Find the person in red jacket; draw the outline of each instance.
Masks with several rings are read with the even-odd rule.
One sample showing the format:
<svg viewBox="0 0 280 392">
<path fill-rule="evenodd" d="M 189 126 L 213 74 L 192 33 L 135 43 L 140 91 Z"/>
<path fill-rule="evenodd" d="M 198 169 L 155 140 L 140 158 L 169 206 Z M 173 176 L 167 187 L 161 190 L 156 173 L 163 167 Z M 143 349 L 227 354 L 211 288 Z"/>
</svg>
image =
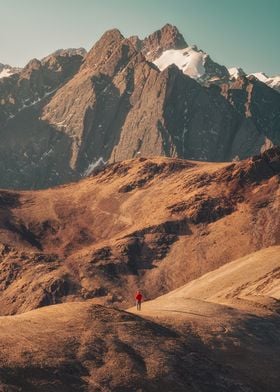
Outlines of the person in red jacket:
<svg viewBox="0 0 280 392">
<path fill-rule="evenodd" d="M 141 308 L 141 304 L 143 297 L 140 291 L 138 290 L 135 295 L 136 304 L 137 310 L 139 310 L 140 312 Z"/>
</svg>

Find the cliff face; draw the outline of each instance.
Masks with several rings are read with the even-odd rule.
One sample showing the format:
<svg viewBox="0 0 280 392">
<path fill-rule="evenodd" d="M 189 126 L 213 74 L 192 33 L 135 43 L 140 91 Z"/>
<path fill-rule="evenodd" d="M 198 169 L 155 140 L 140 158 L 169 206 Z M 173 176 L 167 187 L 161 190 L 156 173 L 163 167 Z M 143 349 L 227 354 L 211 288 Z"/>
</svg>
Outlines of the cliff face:
<svg viewBox="0 0 280 392">
<path fill-rule="evenodd" d="M 124 38 L 117 29 L 106 32 L 85 57 L 78 51 L 59 51 L 41 61 L 33 60 L 18 74 L 0 80 L 0 133 L 2 141 L 0 149 L 0 187 L 32 188 L 46 187 L 69 181 L 88 174 L 101 162 L 113 162 L 138 156 L 156 156 L 160 155 L 210 161 L 227 161 L 238 157 L 242 159 L 258 152 L 266 146 L 280 143 L 279 121 L 280 94 L 254 78 L 241 77 L 230 81 L 227 69 L 217 64 L 196 48 L 190 48 L 176 27 L 168 25 L 141 41 L 138 37 Z M 187 57 L 188 53 L 203 60 L 203 72 L 201 77 L 196 79 L 190 77 L 172 64 L 161 71 L 153 62 L 169 50 L 180 51 L 185 47 L 192 52 L 182 54 Z"/>
</svg>

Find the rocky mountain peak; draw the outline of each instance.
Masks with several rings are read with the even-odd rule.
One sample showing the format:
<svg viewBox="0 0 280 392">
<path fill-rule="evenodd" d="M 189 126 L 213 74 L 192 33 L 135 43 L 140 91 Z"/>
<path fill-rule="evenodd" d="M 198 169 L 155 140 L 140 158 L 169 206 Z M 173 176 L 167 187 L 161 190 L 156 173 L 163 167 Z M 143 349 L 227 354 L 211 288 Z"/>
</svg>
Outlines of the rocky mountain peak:
<svg viewBox="0 0 280 392">
<path fill-rule="evenodd" d="M 107 30 L 101 37 L 97 44 L 101 45 L 102 44 L 106 44 L 114 42 L 117 43 L 124 39 L 124 37 L 121 33 L 117 28 L 112 28 L 114 29 Z"/>
<path fill-rule="evenodd" d="M 18 73 L 22 70 L 20 68 L 16 67 L 12 67 L 11 65 L 5 64 L 0 63 L 0 79 L 8 77 L 16 73 Z"/>
<path fill-rule="evenodd" d="M 141 41 L 137 35 L 125 39 L 118 29 L 107 30 L 85 57 L 76 52 L 69 54 L 68 50 L 56 52 L 41 61 L 34 59 L 17 75 L 0 80 L 1 99 L 0 112 L 0 130 L 8 142 L 2 143 L 0 151 L 0 183 L 1 187 L 37 188 L 60 184 L 87 175 L 101 162 L 114 162 L 136 157 L 165 156 L 207 161 L 231 161 L 237 156 L 241 159 L 259 153 L 261 149 L 270 147 L 267 138 L 274 145 L 279 144 L 279 114 L 280 94 L 253 77 L 248 78 L 238 70 L 238 78 L 232 78 L 227 68 L 214 62 L 207 53 L 194 46 L 188 46 L 183 37 L 175 26 L 168 24 Z M 23 140 L 26 146 L 21 149 L 17 147 Z"/>
<path fill-rule="evenodd" d="M 45 57 L 41 60 L 42 62 L 43 63 L 49 59 L 51 57 L 58 57 L 56 56 L 67 57 L 74 56 L 78 55 L 84 57 L 86 56 L 87 52 L 84 48 L 80 47 L 81 48 L 75 48 L 59 49 L 49 55 Z"/>
<path fill-rule="evenodd" d="M 263 72 L 259 72 L 248 75 L 248 77 L 253 78 L 260 81 L 264 83 L 275 90 L 279 92 L 280 90 L 280 75 L 276 75 L 271 77 L 266 74 Z"/>
<path fill-rule="evenodd" d="M 172 38 L 175 44 L 177 49 L 180 49 L 184 47 L 188 46 L 183 36 L 177 27 L 168 23 L 164 25 L 159 31 L 163 39 L 164 38 Z"/>
<path fill-rule="evenodd" d="M 86 57 L 84 66 L 85 68 L 89 67 L 96 66 L 101 62 L 106 62 L 114 50 L 116 46 L 125 38 L 118 29 L 112 29 L 105 32 L 88 53 Z"/>
<path fill-rule="evenodd" d="M 133 44 L 136 49 L 140 51 L 142 47 L 142 42 L 138 36 L 136 35 L 129 37 L 130 42 Z"/>
<path fill-rule="evenodd" d="M 24 67 L 23 71 L 25 70 L 38 69 L 40 68 L 42 64 L 41 65 L 41 61 L 35 58 L 31 60 L 30 60 L 26 66 Z"/>
<path fill-rule="evenodd" d="M 165 24 L 161 29 L 156 31 L 147 37 L 143 41 L 143 48 L 142 50 L 144 54 L 149 61 L 153 61 L 153 60 L 161 55 L 163 51 L 170 49 L 182 49 L 188 46 L 183 36 L 179 31 L 177 27 L 170 24 Z"/>
<path fill-rule="evenodd" d="M 0 73 L 4 70 L 6 69 L 9 70 L 13 67 L 9 66 L 11 65 L 0 63 Z"/>
<path fill-rule="evenodd" d="M 23 69 L 20 75 L 20 78 L 23 79 L 28 79 L 32 74 L 36 73 L 36 74 L 42 69 L 42 65 L 41 61 L 35 58 L 31 60 L 30 60 L 26 66 Z"/>
<path fill-rule="evenodd" d="M 228 68 L 229 76 L 230 79 L 236 79 L 241 76 L 245 76 L 246 74 L 242 68 L 238 67 L 230 67 L 232 68 Z"/>
</svg>

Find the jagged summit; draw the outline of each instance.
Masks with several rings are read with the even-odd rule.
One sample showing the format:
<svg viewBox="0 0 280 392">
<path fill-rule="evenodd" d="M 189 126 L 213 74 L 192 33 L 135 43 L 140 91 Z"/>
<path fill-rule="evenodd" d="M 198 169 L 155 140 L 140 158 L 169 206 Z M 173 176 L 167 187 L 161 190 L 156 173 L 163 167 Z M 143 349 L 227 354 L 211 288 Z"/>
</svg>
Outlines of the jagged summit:
<svg viewBox="0 0 280 392">
<path fill-rule="evenodd" d="M 156 31 L 144 39 L 142 43 L 142 50 L 144 54 L 149 61 L 153 61 L 162 54 L 165 50 L 174 49 L 182 49 L 187 47 L 188 45 L 182 35 L 179 31 L 177 27 L 170 24 L 165 24 L 161 29 Z"/>
<path fill-rule="evenodd" d="M 142 40 L 137 36 L 132 36 L 128 38 L 133 44 L 137 50 L 141 51 L 145 56 L 147 60 L 152 62 L 158 57 L 166 50 L 173 49 L 182 49 L 188 46 L 183 36 L 180 32 L 177 27 L 167 23 L 160 29 L 149 35 Z"/>
<path fill-rule="evenodd" d="M 42 59 L 40 60 L 43 62 L 47 61 L 50 57 L 63 56 L 71 56 L 78 55 L 84 57 L 86 56 L 87 52 L 85 48 L 79 47 L 81 48 L 75 48 L 59 49 L 50 54 Z"/>
<path fill-rule="evenodd" d="M 246 76 L 246 74 L 242 68 L 238 67 L 230 67 L 232 68 L 228 68 L 229 76 L 230 74 L 230 79 L 237 79 L 237 78 L 242 76 Z"/>
<path fill-rule="evenodd" d="M 12 67 L 11 65 L 5 64 L 0 63 L 0 79 L 5 78 L 12 76 L 12 75 L 20 72 L 21 70 L 21 68 L 17 67 Z"/>
<path fill-rule="evenodd" d="M 90 65 L 94 67 L 100 63 L 98 62 L 106 62 L 116 47 L 124 38 L 124 37 L 118 29 L 112 29 L 105 32 L 89 51 L 85 59 L 84 67 L 90 66 Z"/>
<path fill-rule="evenodd" d="M 33 60 L 18 74 L 0 80 L 0 131 L 3 143 L 0 147 L 0 185 L 20 188 L 43 187 L 59 184 L 85 176 L 101 162 L 114 162 L 139 156 L 149 157 L 161 155 L 207 161 L 230 161 L 237 157 L 241 159 L 257 153 L 270 145 L 280 144 L 278 113 L 280 101 L 280 95 L 265 84 L 243 74 L 233 78 L 226 67 L 214 62 L 209 55 L 193 45 L 189 46 L 178 29 L 170 24 L 166 25 L 142 40 L 135 36 L 125 38 L 118 29 L 112 29 L 104 33 L 85 56 L 76 52 L 59 51 L 41 60 Z M 15 145 L 24 145 L 19 150 Z"/>
<path fill-rule="evenodd" d="M 271 77 L 266 74 L 263 72 L 256 72 L 258 73 L 253 73 L 247 76 L 249 77 L 253 77 L 269 86 L 270 87 L 280 92 L 280 75 L 278 75 Z"/>
</svg>

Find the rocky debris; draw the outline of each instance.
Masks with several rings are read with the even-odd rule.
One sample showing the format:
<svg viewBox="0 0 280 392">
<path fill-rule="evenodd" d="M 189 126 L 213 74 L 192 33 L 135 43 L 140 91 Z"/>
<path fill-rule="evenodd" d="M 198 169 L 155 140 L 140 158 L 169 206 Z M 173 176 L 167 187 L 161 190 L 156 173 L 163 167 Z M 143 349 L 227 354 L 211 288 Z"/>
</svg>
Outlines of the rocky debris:
<svg viewBox="0 0 280 392">
<path fill-rule="evenodd" d="M 209 185 L 215 181 L 215 176 L 212 174 L 206 172 L 202 172 L 202 173 L 191 175 L 193 176 L 189 176 L 184 184 L 184 189 L 188 191 L 191 191 L 195 189 L 204 187 Z"/>
<path fill-rule="evenodd" d="M 60 263 L 58 255 L 54 254 L 39 253 L 30 251 L 21 251 L 2 244 L 1 260 L 0 287 L 0 292 L 3 300 L 2 303 L 1 314 L 12 314 L 27 311 L 39 307 L 46 306 L 51 304 L 60 303 L 64 297 L 71 295 L 73 292 L 78 291 L 74 279 L 68 275 L 65 271 L 59 270 Z M 20 289 L 21 295 L 17 295 Z"/>
<path fill-rule="evenodd" d="M 126 176 L 131 168 L 132 167 L 128 164 L 123 163 L 125 162 L 117 162 L 119 163 L 110 164 L 105 166 L 105 167 L 102 171 L 98 173 L 94 173 L 94 174 L 98 174 L 98 183 L 107 182 L 111 180 L 114 181 L 115 176 L 119 176 L 122 177 Z"/>
<path fill-rule="evenodd" d="M 123 185 L 119 190 L 120 193 L 126 193 L 138 188 L 142 188 L 143 186 L 148 184 L 155 176 L 160 175 L 163 171 L 165 167 L 165 164 L 159 165 L 155 164 L 151 162 L 146 162 L 141 168 L 138 173 L 138 179 L 128 184 Z"/>
<path fill-rule="evenodd" d="M 215 172 L 217 181 L 237 182 L 240 187 L 244 186 L 246 184 L 257 184 L 261 182 L 269 179 L 280 173 L 280 147 L 275 146 L 270 149 L 266 150 L 262 153 L 242 162 L 232 164 L 227 167 L 216 173 Z"/>
<path fill-rule="evenodd" d="M 68 277 L 64 277 L 60 278 L 57 278 L 50 282 L 46 285 L 42 286 L 42 290 L 43 292 L 39 301 L 37 304 L 38 309 L 39 307 L 48 306 L 54 304 L 61 303 L 62 299 L 68 295 L 71 294 L 71 290 L 73 293 L 73 283 L 66 278 Z"/>
<path fill-rule="evenodd" d="M 147 161 L 138 171 L 136 175 L 137 175 L 137 179 L 127 184 L 123 185 L 119 189 L 119 193 L 125 193 L 130 192 L 135 189 L 141 188 L 150 184 L 151 181 L 155 178 L 168 176 L 185 169 L 189 169 L 193 167 L 193 163 L 181 160 L 175 160 L 177 161 L 164 162 L 159 164 L 152 162 Z"/>
<path fill-rule="evenodd" d="M 235 209 L 235 207 L 231 200 L 224 197 L 218 198 L 214 198 L 208 197 L 204 198 L 199 195 L 192 200 L 188 206 L 189 217 L 190 221 L 196 224 L 201 223 L 209 223 L 214 222 L 222 218 L 227 215 L 231 214 Z"/>
<path fill-rule="evenodd" d="M 225 216 L 230 214 L 236 210 L 236 206 L 234 202 L 229 198 L 223 197 L 218 198 L 214 198 L 210 197 L 205 194 L 196 194 L 195 196 L 191 197 L 188 201 L 184 201 L 167 207 L 171 212 L 173 214 L 179 214 L 184 213 L 188 218 L 190 222 L 196 224 L 205 223 L 209 223 L 217 221 Z"/>
<path fill-rule="evenodd" d="M 243 202 L 251 186 L 266 181 L 280 173 L 280 147 L 275 147 L 265 151 L 261 154 L 243 162 L 235 163 L 231 164 L 226 167 L 215 172 L 209 176 L 207 173 L 203 173 L 199 176 L 195 176 L 186 183 L 185 188 L 189 191 L 195 188 L 198 189 L 202 187 L 208 186 L 212 183 L 227 183 L 227 194 L 220 197 L 212 197 L 204 193 L 198 193 L 187 200 L 166 207 L 174 215 L 182 214 L 186 215 L 191 223 L 197 224 L 214 222 L 234 212 L 237 208 L 237 204 Z M 270 202 L 265 194 L 264 200 L 257 200 L 254 207 L 261 208 L 266 207 Z M 245 192 L 244 187 L 247 187 Z"/>
</svg>

